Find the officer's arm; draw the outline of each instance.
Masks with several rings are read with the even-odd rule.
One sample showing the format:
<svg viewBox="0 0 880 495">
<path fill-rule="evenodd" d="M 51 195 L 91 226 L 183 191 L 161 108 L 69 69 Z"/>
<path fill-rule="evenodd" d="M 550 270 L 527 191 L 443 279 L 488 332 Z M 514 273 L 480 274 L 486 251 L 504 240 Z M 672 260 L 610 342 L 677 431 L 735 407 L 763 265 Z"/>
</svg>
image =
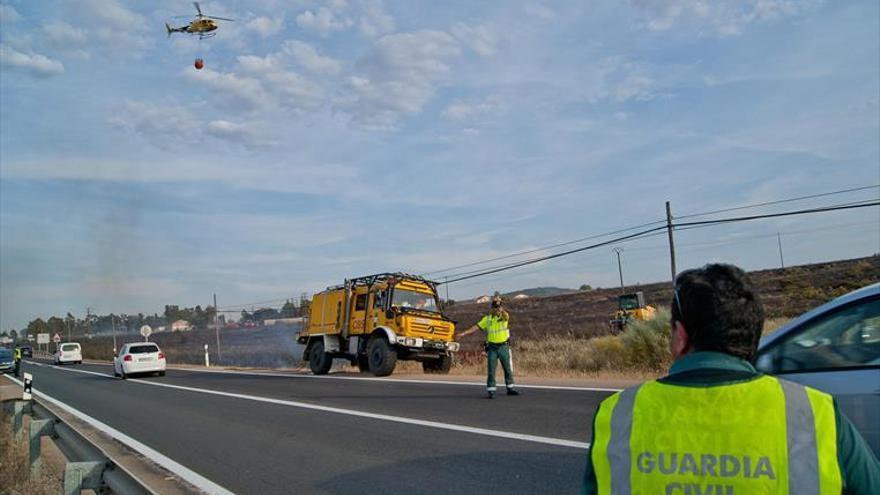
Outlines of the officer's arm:
<svg viewBox="0 0 880 495">
<path fill-rule="evenodd" d="M 837 401 L 834 400 L 838 446 L 838 461 L 841 468 L 841 473 L 843 484 L 843 494 L 861 495 L 876 494 L 880 493 L 880 464 L 862 437 L 847 417 L 839 410 Z"/>
<path fill-rule="evenodd" d="M 481 328 L 477 325 L 473 325 L 473 326 L 463 332 L 459 334 L 458 335 L 459 338 L 462 338 L 466 336 L 471 334 L 480 329 Z"/>
</svg>

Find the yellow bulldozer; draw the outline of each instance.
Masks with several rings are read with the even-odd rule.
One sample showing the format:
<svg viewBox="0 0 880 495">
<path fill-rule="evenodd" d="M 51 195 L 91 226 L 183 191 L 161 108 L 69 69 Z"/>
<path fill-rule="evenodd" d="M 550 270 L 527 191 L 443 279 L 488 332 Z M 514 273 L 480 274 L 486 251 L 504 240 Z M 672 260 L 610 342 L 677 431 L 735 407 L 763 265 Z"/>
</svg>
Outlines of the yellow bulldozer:
<svg viewBox="0 0 880 495">
<path fill-rule="evenodd" d="M 654 319 L 656 315 L 656 308 L 647 304 L 646 306 L 643 292 L 640 291 L 635 293 L 623 294 L 618 297 L 618 309 L 615 313 L 614 318 L 610 322 L 611 328 L 619 332 L 624 330 L 626 326 L 630 321 L 637 320 L 646 321 Z"/>
</svg>

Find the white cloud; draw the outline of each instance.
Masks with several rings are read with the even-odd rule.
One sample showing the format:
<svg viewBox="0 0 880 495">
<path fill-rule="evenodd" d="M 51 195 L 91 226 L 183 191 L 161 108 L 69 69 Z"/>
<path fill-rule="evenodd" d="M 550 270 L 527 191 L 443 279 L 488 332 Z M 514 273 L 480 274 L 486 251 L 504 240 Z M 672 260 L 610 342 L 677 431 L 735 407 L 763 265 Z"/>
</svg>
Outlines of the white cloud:
<svg viewBox="0 0 880 495">
<path fill-rule="evenodd" d="M 349 78 L 345 92 L 336 103 L 349 112 L 355 124 L 368 128 L 392 128 L 401 116 L 418 112 L 434 94 L 451 70 L 449 60 L 460 55 L 461 47 L 454 37 L 443 31 L 426 30 L 412 33 L 402 33 L 384 36 L 377 41 L 372 51 L 357 63 L 360 73 Z"/>
<path fill-rule="evenodd" d="M 585 74 L 582 83 L 585 98 L 589 101 L 594 103 L 602 101 L 622 102 L 630 100 L 644 101 L 653 99 L 658 95 L 656 87 L 657 82 L 646 66 L 620 57 L 607 57 L 598 62 L 597 66 Z"/>
<path fill-rule="evenodd" d="M 264 56 L 246 55 L 237 57 L 237 64 L 234 72 L 220 72 L 207 69 L 198 72 L 186 71 L 186 77 L 201 82 L 227 100 L 230 109 L 250 111 L 258 110 L 271 112 L 280 108 L 302 110 L 312 110 L 318 108 L 326 99 L 325 91 L 320 84 L 290 69 L 291 64 L 296 62 L 315 71 L 333 72 L 339 69 L 334 61 L 309 50 L 310 46 L 300 42 L 286 42 L 281 51 Z"/>
<path fill-rule="evenodd" d="M 498 97 L 489 97 L 485 101 L 466 103 L 468 102 L 457 101 L 451 104 L 443 111 L 443 115 L 448 118 L 461 121 L 473 119 L 499 111 L 500 103 Z"/>
<path fill-rule="evenodd" d="M 325 7 L 321 7 L 315 12 L 308 10 L 297 16 L 296 21 L 299 26 L 305 29 L 315 30 L 323 36 L 327 36 L 333 32 L 347 30 L 355 23 L 349 18 L 337 16 L 332 9 Z"/>
<path fill-rule="evenodd" d="M 554 20 L 557 16 L 555 11 L 544 5 L 540 4 L 528 4 L 523 7 L 523 11 L 530 16 L 543 20 Z"/>
<path fill-rule="evenodd" d="M 741 34 L 746 27 L 755 23 L 775 21 L 787 17 L 796 16 L 814 9 L 825 0 L 716 0 L 712 1 L 694 0 L 630 0 L 633 5 L 640 10 L 647 28 L 651 30 L 663 31 L 668 30 L 680 24 L 709 25 L 719 36 L 732 36 Z"/>
<path fill-rule="evenodd" d="M 496 49 L 497 37 L 492 28 L 486 25 L 470 26 L 464 23 L 457 23 L 451 30 L 453 35 L 479 55 L 484 57 L 488 57 L 494 54 Z"/>
<path fill-rule="evenodd" d="M 16 22 L 22 18 L 18 13 L 15 8 L 10 5 L 0 4 L 0 23 L 9 23 Z"/>
<path fill-rule="evenodd" d="M 267 133 L 260 131 L 256 125 L 244 123 L 236 123 L 221 119 L 209 122 L 204 130 L 205 134 L 221 140 L 237 143 L 249 147 L 263 146 L 269 144 L 269 140 L 266 137 Z"/>
<path fill-rule="evenodd" d="M 359 26 L 362 33 L 367 36 L 372 38 L 393 32 L 395 28 L 395 22 L 392 16 L 384 12 L 384 7 L 381 0 L 372 0 L 365 3 L 364 8 L 365 12 L 360 21 Z"/>
<path fill-rule="evenodd" d="M 38 77 L 48 77 L 60 75 L 64 72 L 64 67 L 61 62 L 36 53 L 24 53 L 16 50 L 4 44 L 0 44 L 0 66 L 21 70 Z"/>
<path fill-rule="evenodd" d="M 160 105 L 129 101 L 125 103 L 123 112 L 111 119 L 110 123 L 120 128 L 126 129 L 150 140 L 163 148 L 167 148 L 181 140 L 187 140 L 192 139 L 199 129 L 199 119 L 187 109 L 176 104 Z"/>
<path fill-rule="evenodd" d="M 186 70 L 186 77 L 201 82 L 211 89 L 228 98 L 233 104 L 245 109 L 253 109 L 260 108 L 269 103 L 269 95 L 264 89 L 260 81 L 254 78 L 230 73 L 218 72 L 209 69 L 205 69 L 197 72 Z M 239 65 L 252 64 L 256 66 L 265 65 L 266 61 L 260 57 L 248 56 L 243 56 L 239 58 Z"/>
<path fill-rule="evenodd" d="M 129 30 L 133 29 L 140 30 L 146 21 L 144 17 L 126 8 L 117 0 L 80 0 L 79 7 L 87 10 L 90 16 L 99 20 L 104 25 L 111 28 L 123 30 Z"/>
<path fill-rule="evenodd" d="M 43 32 L 43 37 L 49 41 L 54 46 L 68 48 L 72 45 L 81 45 L 87 41 L 87 37 L 85 31 L 75 27 L 65 22 L 56 20 L 44 24 L 42 28 Z"/>
<path fill-rule="evenodd" d="M 316 73 L 335 74 L 341 70 L 341 63 L 333 58 L 327 57 L 320 55 L 312 45 L 298 40 L 289 40 L 284 43 L 282 47 L 282 52 L 290 55 L 296 63 L 309 70 Z"/>
<path fill-rule="evenodd" d="M 262 17 L 257 17 L 245 23 L 244 28 L 247 31 L 255 33 L 263 38 L 273 36 L 284 30 L 284 20 L 283 16 L 266 17 Z"/>
</svg>

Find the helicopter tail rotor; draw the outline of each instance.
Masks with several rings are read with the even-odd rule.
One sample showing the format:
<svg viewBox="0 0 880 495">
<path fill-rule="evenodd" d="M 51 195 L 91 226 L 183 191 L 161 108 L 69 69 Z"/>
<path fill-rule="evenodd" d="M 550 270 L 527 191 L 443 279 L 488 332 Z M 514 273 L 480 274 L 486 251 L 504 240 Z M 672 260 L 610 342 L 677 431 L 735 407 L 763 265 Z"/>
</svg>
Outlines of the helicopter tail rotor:
<svg viewBox="0 0 880 495">
<path fill-rule="evenodd" d="M 171 26 L 167 23 L 165 23 L 165 25 L 167 32 L 167 36 L 169 39 L 172 33 L 172 29 Z"/>
</svg>

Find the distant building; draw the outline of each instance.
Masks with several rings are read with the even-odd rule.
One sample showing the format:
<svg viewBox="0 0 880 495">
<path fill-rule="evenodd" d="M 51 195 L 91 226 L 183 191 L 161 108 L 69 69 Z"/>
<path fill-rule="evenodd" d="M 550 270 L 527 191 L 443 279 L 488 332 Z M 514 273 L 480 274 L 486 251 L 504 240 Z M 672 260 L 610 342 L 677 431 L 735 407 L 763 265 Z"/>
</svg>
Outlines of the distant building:
<svg viewBox="0 0 880 495">
<path fill-rule="evenodd" d="M 172 332 L 183 331 L 187 331 L 192 330 L 192 325 L 188 321 L 184 320 L 176 320 L 171 324 L 171 328 Z"/>
<path fill-rule="evenodd" d="M 158 326 L 155 331 L 158 332 L 165 332 L 167 329 L 167 327 L 165 326 Z"/>
<path fill-rule="evenodd" d="M 527 294 L 518 294 L 514 296 L 513 299 L 525 299 L 529 297 Z"/>
<path fill-rule="evenodd" d="M 474 302 L 479 304 L 483 303 L 487 303 L 491 300 L 490 296 L 486 295 L 484 295 L 477 297 L 474 301 Z"/>
</svg>

